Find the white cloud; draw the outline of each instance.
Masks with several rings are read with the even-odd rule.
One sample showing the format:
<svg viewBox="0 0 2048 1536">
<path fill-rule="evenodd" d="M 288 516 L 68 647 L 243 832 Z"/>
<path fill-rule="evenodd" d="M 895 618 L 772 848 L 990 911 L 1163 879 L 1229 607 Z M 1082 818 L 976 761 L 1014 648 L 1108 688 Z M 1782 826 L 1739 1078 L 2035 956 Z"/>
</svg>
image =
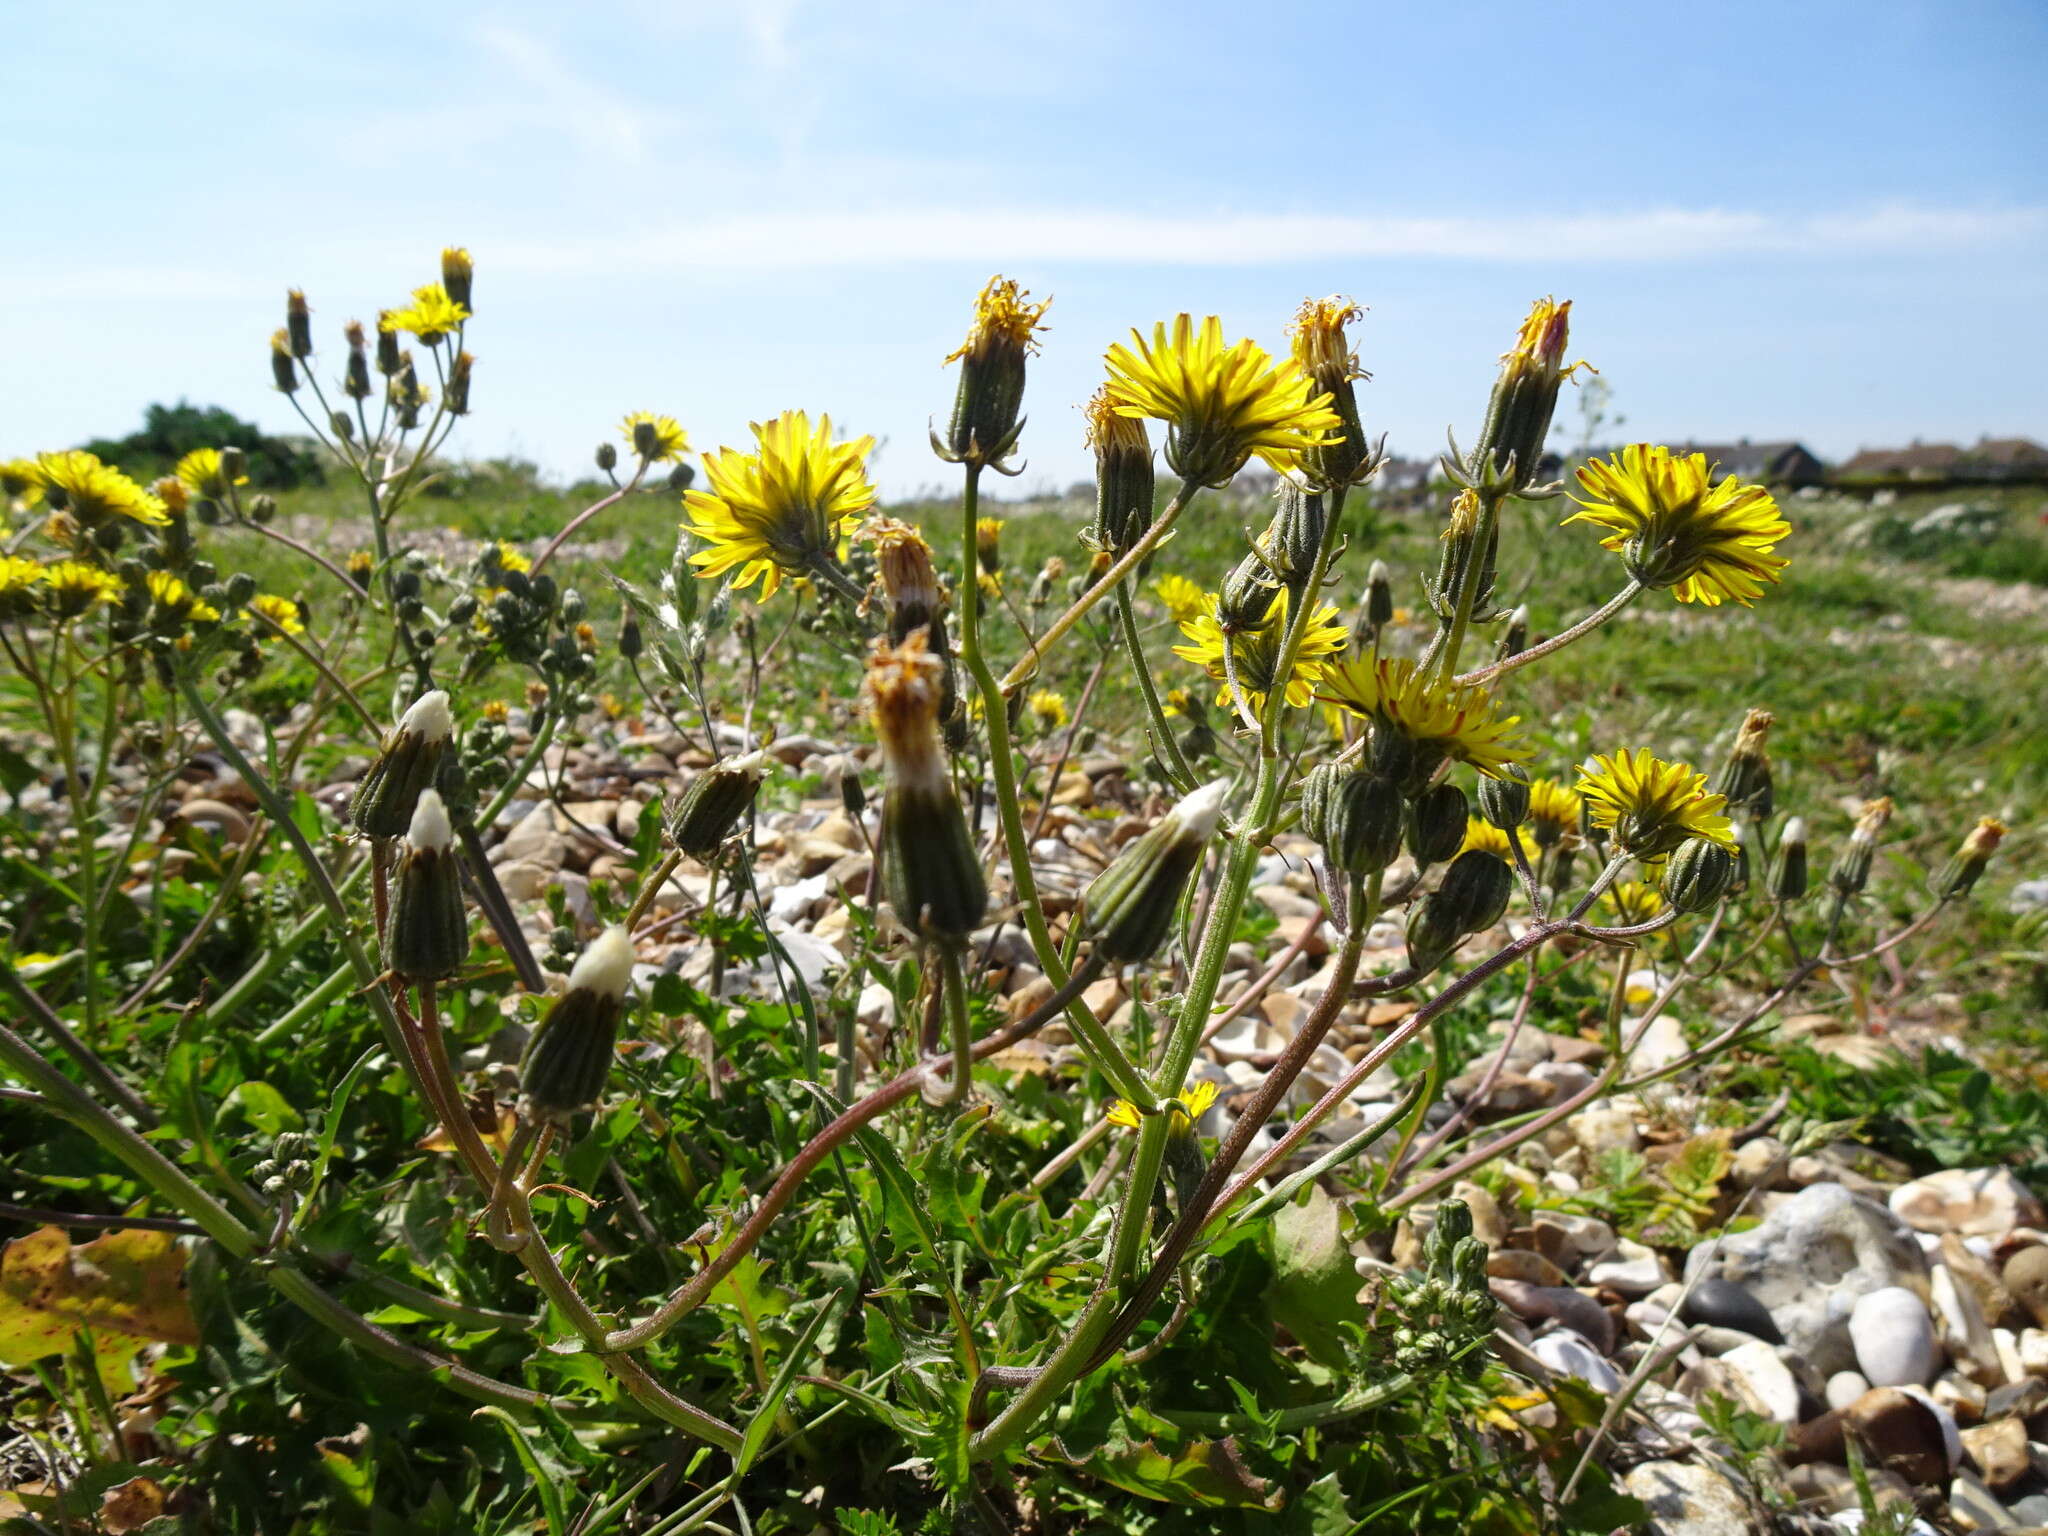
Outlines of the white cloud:
<svg viewBox="0 0 2048 1536">
<path fill-rule="evenodd" d="M 500 244 L 493 259 L 512 269 L 550 273 L 682 270 L 695 268 L 834 267 L 927 262 L 1061 261 L 1115 265 L 1253 266 L 1337 258 L 1435 258 L 1487 262 L 1666 262 L 1750 255 L 1824 256 L 1955 251 L 2048 237 L 2048 207 L 1970 209 L 1892 204 L 1805 216 L 1730 209 L 1661 208 L 1611 214 L 1507 218 L 1221 214 L 1207 218 L 1046 209 L 916 209 L 876 212 L 804 211 L 714 218 L 640 236 Z"/>
</svg>

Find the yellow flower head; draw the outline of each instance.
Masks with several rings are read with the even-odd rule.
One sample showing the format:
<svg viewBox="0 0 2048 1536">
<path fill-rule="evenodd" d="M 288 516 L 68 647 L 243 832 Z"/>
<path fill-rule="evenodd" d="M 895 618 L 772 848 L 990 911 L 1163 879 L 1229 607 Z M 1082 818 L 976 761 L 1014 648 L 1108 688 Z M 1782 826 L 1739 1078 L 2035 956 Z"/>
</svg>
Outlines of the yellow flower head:
<svg viewBox="0 0 2048 1536">
<path fill-rule="evenodd" d="M 160 611 L 169 616 L 192 622 L 217 622 L 221 615 L 216 608 L 199 598 L 181 578 L 167 571 L 156 570 L 146 573 L 146 584 L 153 601 Z"/>
<path fill-rule="evenodd" d="M 709 546 L 689 557 L 703 578 L 711 578 L 738 567 L 734 585 L 743 588 L 761 578 L 763 599 L 773 594 L 783 575 L 798 575 L 829 558 L 843 530 L 874 502 L 875 493 L 866 476 L 865 457 L 875 444 L 871 435 L 834 444 L 829 416 L 821 416 L 814 431 L 805 412 L 788 410 L 769 423 L 752 425 L 760 446 L 758 454 L 723 449 L 703 455 L 709 492 L 686 491 L 685 502 L 692 518 L 685 529 Z"/>
<path fill-rule="evenodd" d="M 651 463 L 677 463 L 689 449 L 687 434 L 672 417 L 645 411 L 636 411 L 626 415 L 621 424 L 622 437 L 639 456 Z"/>
<path fill-rule="evenodd" d="M 1174 654 L 1203 668 L 1220 683 L 1216 696 L 1217 705 L 1230 706 L 1232 695 L 1223 649 L 1228 643 L 1237 681 L 1259 719 L 1264 717 L 1266 696 L 1279 684 L 1276 673 L 1287 620 L 1290 596 L 1284 587 L 1274 590 L 1259 624 L 1227 635 L 1216 616 L 1215 595 L 1206 595 L 1204 609 L 1180 626 L 1192 643 L 1174 647 Z M 1337 607 L 1326 605 L 1311 611 L 1284 692 L 1285 703 L 1295 708 L 1306 707 L 1325 673 L 1325 661 L 1348 645 L 1348 629 L 1337 621 Z"/>
<path fill-rule="evenodd" d="M 1214 1102 L 1218 1093 L 1217 1085 L 1212 1081 L 1205 1079 L 1193 1084 L 1168 1104 L 1167 1111 L 1191 1125 L 1198 1123 Z M 1106 1117 L 1110 1124 L 1135 1130 L 1142 1124 L 1142 1113 L 1128 1100 L 1119 1099 L 1113 1104 Z"/>
<path fill-rule="evenodd" d="M 1042 689 L 1032 693 L 1028 700 L 1028 707 L 1031 715 L 1041 731 L 1048 732 L 1064 727 L 1068 723 L 1069 715 L 1068 708 L 1063 696 L 1054 690 Z"/>
<path fill-rule="evenodd" d="M 495 723 L 503 723 L 509 718 L 509 706 L 504 700 L 494 699 L 485 702 L 480 713 L 485 720 Z"/>
<path fill-rule="evenodd" d="M 1620 555 L 1632 576 L 1647 586 L 1671 589 L 1677 600 L 1715 606 L 1729 598 L 1749 607 L 1767 583 L 1776 583 L 1789 561 L 1773 551 L 1792 531 L 1767 490 L 1728 475 L 1715 483 L 1704 453 L 1675 458 L 1667 447 L 1637 444 L 1623 448 L 1611 461 L 1593 460 L 1578 471 L 1580 509 L 1565 522 L 1588 521 L 1610 531 L 1601 546 Z"/>
<path fill-rule="evenodd" d="M 1166 608 L 1173 621 L 1184 628 L 1213 609 L 1213 598 L 1196 583 L 1184 576 L 1170 573 L 1159 577 L 1153 584 L 1153 590 Z"/>
<path fill-rule="evenodd" d="M 1563 358 L 1569 334 L 1569 320 L 1572 300 L 1558 301 L 1548 296 L 1534 302 L 1519 331 L 1515 342 L 1500 360 L 1504 366 L 1535 369 L 1569 378 L 1581 368 L 1591 369 L 1591 365 L 1582 361 L 1564 365 Z"/>
<path fill-rule="evenodd" d="M 42 500 L 43 482 L 40 469 L 34 461 L 26 459 L 0 461 L 0 499 L 19 504 L 22 508 L 32 507 Z"/>
<path fill-rule="evenodd" d="M 944 662 L 930 651 L 925 634 L 919 630 L 897 647 L 878 640 L 873 645 L 863 685 L 863 698 L 882 747 L 890 780 L 928 786 L 947 783 L 938 718 L 944 694 Z"/>
<path fill-rule="evenodd" d="M 215 448 L 200 448 L 192 451 L 179 460 L 175 472 L 176 478 L 193 496 L 218 501 L 228 496 L 230 480 L 224 470 L 221 452 Z M 243 485 L 249 483 L 246 474 L 233 477 L 233 485 Z"/>
<path fill-rule="evenodd" d="M 32 611 L 37 602 L 37 589 L 45 580 L 45 570 L 37 560 L 0 554 L 0 617 L 18 617 Z"/>
<path fill-rule="evenodd" d="M 472 298 L 474 263 L 469 251 L 462 247 L 447 247 L 440 253 L 444 289 L 453 302 L 467 310 L 472 309 Z"/>
<path fill-rule="evenodd" d="M 497 563 L 500 569 L 507 572 L 526 573 L 531 570 L 531 561 L 518 547 L 506 540 L 498 540 L 496 544 Z"/>
<path fill-rule="evenodd" d="M 55 563 L 45 568 L 42 574 L 47 586 L 52 607 L 59 619 L 73 618 L 101 604 L 116 601 L 122 590 L 122 582 L 112 573 L 85 562 L 72 560 Z"/>
<path fill-rule="evenodd" d="M 929 625 L 940 613 L 941 593 L 931 547 L 919 528 L 901 520 L 884 516 L 869 519 L 860 532 L 874 544 L 877 565 L 890 608 L 891 631 L 900 640 L 920 626 Z"/>
<path fill-rule="evenodd" d="M 1013 280 L 998 275 L 991 278 L 978 296 L 974 320 L 963 344 L 943 360 L 948 365 L 964 358 L 979 360 L 1001 351 L 1023 355 L 1038 351 L 1036 333 L 1044 328 L 1043 317 L 1053 301 L 1029 302 L 1029 294 Z"/>
<path fill-rule="evenodd" d="M 1159 419 L 1168 425 L 1166 455 L 1169 465 L 1191 485 L 1222 485 L 1255 453 L 1280 473 L 1293 469 L 1304 450 L 1336 440 L 1342 425 L 1327 393 L 1317 393 L 1311 379 L 1291 357 L 1276 364 L 1265 350 L 1246 338 L 1226 347 L 1220 318 L 1207 317 L 1197 332 L 1191 315 L 1177 315 L 1170 333 L 1164 323 L 1156 325 L 1150 342 L 1133 330 L 1133 346 L 1113 345 L 1107 355 L 1110 400 L 1121 415 Z"/>
<path fill-rule="evenodd" d="M 1577 792 L 1547 777 L 1531 781 L 1529 813 L 1538 841 L 1546 846 L 1577 830 L 1582 802 Z"/>
<path fill-rule="evenodd" d="M 1735 852 L 1737 845 L 1728 816 L 1724 815 L 1725 797 L 1707 791 L 1705 775 L 1684 764 L 1660 760 L 1646 748 L 1593 757 L 1579 768 L 1578 791 L 1586 802 L 1592 824 L 1607 831 L 1619 849 L 1640 859 L 1653 860 L 1669 854 L 1688 838 L 1702 837 Z"/>
<path fill-rule="evenodd" d="M 93 529 L 113 517 L 124 517 L 145 526 L 166 526 L 171 517 L 161 501 L 118 469 L 103 463 L 98 457 L 81 449 L 41 455 L 37 467 L 49 502 L 66 511 L 84 528 Z"/>
<path fill-rule="evenodd" d="M 298 605 L 289 599 L 271 594 L 258 594 L 249 601 L 248 608 L 261 616 L 287 635 L 297 635 L 305 632 Z"/>
<path fill-rule="evenodd" d="M 975 525 L 975 539 L 977 559 L 982 569 L 991 574 L 999 573 L 1002 567 L 1001 543 L 1003 523 L 999 517 L 984 516 L 977 519 Z"/>
<path fill-rule="evenodd" d="M 1351 347 L 1344 327 L 1363 318 L 1364 310 L 1345 296 L 1331 296 L 1327 298 L 1304 300 L 1289 330 L 1293 358 L 1302 372 L 1319 381 L 1331 378 L 1354 380 L 1370 378 L 1359 366 L 1357 354 Z"/>
<path fill-rule="evenodd" d="M 1396 731 L 1420 747 L 1468 764 L 1494 778 L 1505 764 L 1528 759 L 1532 750 L 1517 730 L 1520 716 L 1500 717 L 1497 704 L 1486 690 L 1475 685 L 1431 684 L 1412 659 L 1358 657 L 1331 666 L 1322 682 L 1321 697 L 1375 723 Z"/>
<path fill-rule="evenodd" d="M 1600 899 L 1613 918 L 1615 926 L 1634 926 L 1651 921 L 1664 909 L 1665 901 L 1655 884 L 1639 881 L 1620 881 L 1608 889 Z"/>
<path fill-rule="evenodd" d="M 428 346 L 436 345 L 444 336 L 455 332 L 471 314 L 466 307 L 452 299 L 443 283 L 435 282 L 414 289 L 411 304 L 399 309 L 383 312 L 380 317 L 380 330 L 388 333 L 411 332 Z"/>
<path fill-rule="evenodd" d="M 1511 844 L 1508 833 L 1479 817 L 1469 817 L 1465 836 L 1460 852 L 1476 849 L 1496 856 L 1504 860 L 1512 860 Z M 1519 842 L 1526 857 L 1534 859 L 1538 851 L 1532 844 L 1525 828 L 1516 828 L 1515 840 Z"/>
</svg>

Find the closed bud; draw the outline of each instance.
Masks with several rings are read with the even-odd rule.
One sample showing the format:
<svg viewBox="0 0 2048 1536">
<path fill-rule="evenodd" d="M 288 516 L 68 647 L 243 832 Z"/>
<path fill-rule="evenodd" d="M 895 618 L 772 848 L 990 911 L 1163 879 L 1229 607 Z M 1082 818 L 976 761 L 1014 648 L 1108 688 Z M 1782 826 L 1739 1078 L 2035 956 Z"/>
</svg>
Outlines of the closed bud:
<svg viewBox="0 0 2048 1536">
<path fill-rule="evenodd" d="M 397 975 L 416 982 L 444 979 L 455 974 L 469 955 L 469 933 L 451 824 L 440 794 L 432 788 L 421 791 L 399 859 L 386 937 L 387 965 Z"/>
<path fill-rule="evenodd" d="M 473 261 L 465 247 L 444 248 L 441 258 L 442 287 L 453 304 L 474 313 L 472 298 L 473 284 Z"/>
<path fill-rule="evenodd" d="M 1705 838 L 1689 838 L 1669 856 L 1660 886 L 1666 901 L 1679 913 L 1696 913 L 1708 910 L 1724 898 L 1734 884 L 1738 873 L 1738 855 L 1718 843 Z"/>
<path fill-rule="evenodd" d="M 1446 902 L 1452 915 L 1466 934 L 1482 932 L 1498 923 L 1505 913 L 1514 888 L 1514 872 L 1506 861 L 1485 850 L 1471 849 L 1460 853 L 1448 866 L 1433 896 Z"/>
<path fill-rule="evenodd" d="M 302 360 L 311 356 L 313 351 L 309 307 L 302 291 L 294 289 L 288 292 L 287 307 L 287 342 L 292 358 Z"/>
<path fill-rule="evenodd" d="M 1533 306 L 1509 352 L 1505 353 L 1472 462 L 1478 474 L 1504 479 L 1510 492 L 1525 489 L 1534 482 L 1561 386 L 1583 363 L 1564 364 L 1564 354 L 1568 339 L 1570 303 L 1544 299 Z"/>
<path fill-rule="evenodd" d="M 361 834 L 375 838 L 399 837 L 408 831 L 422 792 L 433 785 L 454 729 L 448 693 L 437 689 L 424 694 L 405 713 L 360 782 L 350 805 L 350 820 Z"/>
<path fill-rule="evenodd" d="M 1410 801 L 1407 814 L 1408 848 L 1419 869 L 1455 858 L 1463 844 L 1470 815 L 1469 802 L 1465 792 L 1453 783 L 1445 782 L 1427 789 Z"/>
<path fill-rule="evenodd" d="M 1714 791 L 1726 797 L 1729 811 L 1760 821 L 1768 819 L 1773 809 L 1771 769 L 1766 749 L 1767 738 L 1774 718 L 1768 710 L 1751 709 L 1747 713 L 1713 786 Z"/>
<path fill-rule="evenodd" d="M 246 572 L 238 572 L 231 576 L 226 585 L 225 595 L 229 606 L 239 609 L 246 606 L 257 594 L 258 584 L 254 576 Z"/>
<path fill-rule="evenodd" d="M 388 379 L 398 374 L 405 363 L 397 330 L 386 326 L 391 311 L 380 311 L 376 340 L 375 361 L 379 373 Z"/>
<path fill-rule="evenodd" d="M 447 411 L 455 417 L 469 414 L 471 385 L 474 360 L 473 355 L 465 350 L 458 352 L 450 366 L 445 388 Z"/>
<path fill-rule="evenodd" d="M 595 462 L 600 471 L 609 474 L 615 469 L 618 462 L 618 452 L 616 446 L 608 440 L 600 443 L 595 450 Z"/>
<path fill-rule="evenodd" d="M 559 611 L 564 624 L 574 625 L 581 623 L 586 614 L 586 604 L 579 590 L 572 588 L 563 592 Z"/>
<path fill-rule="evenodd" d="M 1316 842 L 1326 846 L 1330 840 L 1330 817 L 1337 791 L 1353 771 L 1343 764 L 1327 762 L 1313 768 L 1302 778 L 1299 791 L 1300 825 L 1304 834 Z"/>
<path fill-rule="evenodd" d="M 2007 831 L 2006 826 L 1996 818 L 1981 818 L 1967 836 L 1958 850 L 1930 879 L 1930 890 L 1940 900 L 1947 901 L 1964 895 L 1974 886 Z"/>
<path fill-rule="evenodd" d="M 297 369 L 287 331 L 280 329 L 272 336 L 270 357 L 275 389 L 290 394 L 299 388 Z"/>
<path fill-rule="evenodd" d="M 1095 452 L 1097 475 L 1097 503 L 1094 523 L 1080 536 L 1084 545 L 1096 551 L 1121 557 L 1148 532 L 1154 517 L 1155 473 L 1153 456 L 1143 419 L 1118 414 L 1105 386 L 1087 403 L 1087 443 Z"/>
<path fill-rule="evenodd" d="M 1334 870 L 1355 877 L 1371 876 L 1385 869 L 1399 855 L 1404 823 L 1404 801 L 1397 784 L 1369 772 L 1349 774 L 1335 787 L 1328 814 L 1327 837 L 1322 840 L 1326 858 Z"/>
<path fill-rule="evenodd" d="M 1478 797 L 1482 818 L 1501 831 L 1511 832 L 1528 820 L 1531 794 L 1527 772 L 1518 764 L 1510 762 L 1502 765 L 1497 776 L 1481 776 L 1478 787 Z"/>
<path fill-rule="evenodd" d="M 1114 963 L 1137 963 L 1148 959 L 1167 937 L 1176 910 L 1194 872 L 1199 868 L 1222 812 L 1228 781 L 1218 779 L 1188 794 L 1151 829 L 1127 847 L 1088 887 L 1084 899 L 1087 926 L 1101 954 Z"/>
<path fill-rule="evenodd" d="M 465 593 L 458 596 L 448 604 L 447 615 L 452 624 L 468 624 L 478 613 L 478 601 L 474 595 Z"/>
<path fill-rule="evenodd" d="M 1365 612 L 1367 622 L 1373 634 L 1377 636 L 1393 620 L 1395 608 L 1390 571 L 1383 560 L 1375 559 L 1368 570 Z"/>
<path fill-rule="evenodd" d="M 867 799 L 858 766 L 851 758 L 841 758 L 837 777 L 837 785 L 842 807 L 850 818 L 859 821 L 866 813 Z"/>
<path fill-rule="evenodd" d="M 1271 578 L 1286 586 L 1298 603 L 1312 571 L 1327 528 L 1326 504 L 1320 494 L 1303 490 L 1291 480 L 1282 479 L 1278 493 L 1279 508 L 1255 546 Z"/>
<path fill-rule="evenodd" d="M 1893 804 L 1888 796 L 1865 803 L 1848 842 L 1837 857 L 1829 872 L 1829 884 L 1843 896 L 1853 896 L 1861 892 L 1867 883 L 1877 841 L 1893 810 Z"/>
<path fill-rule="evenodd" d="M 1239 634 L 1258 629 L 1264 624 L 1274 601 L 1274 587 L 1268 583 L 1265 564 L 1257 554 L 1247 554 L 1226 577 L 1217 596 L 1215 618 L 1225 635 Z"/>
<path fill-rule="evenodd" d="M 635 954 L 625 928 L 613 925 L 588 946 L 572 967 L 565 992 L 554 1002 L 533 1035 L 521 1060 L 520 1084 L 526 1112 L 533 1119 L 561 1121 L 599 1101 L 611 1068 Z"/>
<path fill-rule="evenodd" d="M 642 653 L 644 645 L 641 627 L 636 613 L 629 606 L 623 614 L 620 627 L 618 647 L 621 656 L 628 661 L 636 660 Z"/>
<path fill-rule="evenodd" d="M 349 350 L 344 372 L 343 391 L 350 399 L 361 401 L 368 398 L 371 392 L 368 357 L 364 332 L 360 324 L 351 322 L 348 331 Z"/>
<path fill-rule="evenodd" d="M 1034 304 L 1013 280 L 992 276 L 978 298 L 974 322 L 962 347 L 945 360 L 962 364 L 954 409 L 944 445 L 933 444 L 950 461 L 983 465 L 1000 463 L 1015 445 L 1021 427 L 1027 356 L 1036 349 L 1035 335 L 1050 300 Z"/>
<path fill-rule="evenodd" d="M 986 880 L 947 766 L 938 726 L 945 667 L 929 650 L 921 631 L 897 647 L 877 644 L 868 666 L 863 692 L 883 751 L 885 772 L 880 845 L 885 891 L 899 921 L 913 933 L 948 944 L 959 944 L 981 923 L 987 908 Z"/>
<path fill-rule="evenodd" d="M 671 804 L 664 817 L 664 830 L 672 846 L 702 863 L 712 862 L 740 820 L 753 807 L 760 783 L 774 761 L 766 751 L 757 750 L 740 757 L 726 759 L 700 772 Z"/>
<path fill-rule="evenodd" d="M 261 493 L 251 498 L 248 509 L 249 518 L 258 525 L 268 525 L 275 517 L 277 510 L 277 503 L 274 497 L 266 493 Z"/>
<path fill-rule="evenodd" d="M 355 426 L 350 417 L 341 411 L 330 412 L 329 428 L 335 437 L 345 443 L 354 440 Z"/>
</svg>

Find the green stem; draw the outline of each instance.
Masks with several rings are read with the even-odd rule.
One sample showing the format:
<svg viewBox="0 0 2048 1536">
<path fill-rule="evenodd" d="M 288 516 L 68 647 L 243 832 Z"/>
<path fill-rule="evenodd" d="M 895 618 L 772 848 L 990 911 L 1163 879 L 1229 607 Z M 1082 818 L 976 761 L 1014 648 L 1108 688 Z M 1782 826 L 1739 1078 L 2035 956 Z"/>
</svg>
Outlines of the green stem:
<svg viewBox="0 0 2048 1536">
<path fill-rule="evenodd" d="M 1174 787 L 1184 794 L 1196 788 L 1195 776 L 1166 720 L 1144 650 L 1135 615 L 1131 580 L 1125 580 L 1117 586 L 1116 601 L 1122 634 L 1159 748 L 1160 758 Z"/>
<path fill-rule="evenodd" d="M 966 994 L 966 984 L 959 946 L 942 942 L 936 946 L 939 952 L 944 1010 L 948 1024 L 953 1063 L 951 1076 L 941 1104 L 960 1104 L 969 1096 L 972 1084 L 972 1034 Z"/>
</svg>

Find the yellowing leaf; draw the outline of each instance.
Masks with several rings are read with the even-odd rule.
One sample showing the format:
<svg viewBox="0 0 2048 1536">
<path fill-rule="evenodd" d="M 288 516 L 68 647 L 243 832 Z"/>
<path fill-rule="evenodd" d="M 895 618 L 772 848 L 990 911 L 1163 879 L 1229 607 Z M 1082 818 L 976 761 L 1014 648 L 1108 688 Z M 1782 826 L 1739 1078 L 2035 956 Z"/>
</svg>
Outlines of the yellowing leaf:
<svg viewBox="0 0 2048 1536">
<path fill-rule="evenodd" d="M 173 1234 L 138 1230 L 116 1230 L 76 1248 L 64 1230 L 53 1225 L 11 1241 L 0 1252 L 0 1363 L 19 1365 L 66 1351 L 82 1329 L 89 1329 L 101 1377 L 110 1390 L 126 1393 L 133 1386 L 127 1363 L 149 1342 L 195 1344 L 198 1337 L 183 1285 L 184 1252 Z"/>
</svg>

